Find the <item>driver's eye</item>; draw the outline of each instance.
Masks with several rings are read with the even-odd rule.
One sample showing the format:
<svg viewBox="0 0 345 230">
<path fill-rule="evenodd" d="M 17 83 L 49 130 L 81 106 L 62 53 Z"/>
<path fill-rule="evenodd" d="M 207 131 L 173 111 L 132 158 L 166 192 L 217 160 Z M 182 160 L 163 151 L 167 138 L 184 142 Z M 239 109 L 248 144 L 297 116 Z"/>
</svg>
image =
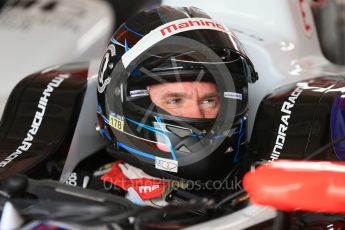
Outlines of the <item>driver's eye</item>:
<svg viewBox="0 0 345 230">
<path fill-rule="evenodd" d="M 214 106 L 218 105 L 219 101 L 218 103 L 218 98 L 214 97 L 210 98 L 207 98 L 202 101 L 201 104 L 207 106 Z"/>
<path fill-rule="evenodd" d="M 183 99 L 181 98 L 170 98 L 172 99 L 168 99 L 166 102 L 166 104 L 172 105 L 176 105 L 181 104 L 183 103 Z"/>
</svg>

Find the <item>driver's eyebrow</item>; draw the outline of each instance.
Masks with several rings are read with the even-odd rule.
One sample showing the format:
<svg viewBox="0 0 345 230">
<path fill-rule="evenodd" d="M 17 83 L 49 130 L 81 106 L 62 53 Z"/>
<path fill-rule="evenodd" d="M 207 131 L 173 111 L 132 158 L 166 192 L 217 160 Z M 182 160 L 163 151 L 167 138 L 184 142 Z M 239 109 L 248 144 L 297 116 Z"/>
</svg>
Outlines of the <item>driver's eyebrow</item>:
<svg viewBox="0 0 345 230">
<path fill-rule="evenodd" d="M 219 96 L 218 92 L 211 92 L 209 93 L 208 93 L 202 96 L 201 99 L 202 100 L 206 99 L 207 98 L 215 97 L 219 97 Z"/>
<path fill-rule="evenodd" d="M 182 92 L 181 93 L 179 92 L 165 92 L 167 93 L 163 93 L 160 98 L 162 99 L 167 98 L 180 98 L 187 97 L 187 94 Z"/>
</svg>

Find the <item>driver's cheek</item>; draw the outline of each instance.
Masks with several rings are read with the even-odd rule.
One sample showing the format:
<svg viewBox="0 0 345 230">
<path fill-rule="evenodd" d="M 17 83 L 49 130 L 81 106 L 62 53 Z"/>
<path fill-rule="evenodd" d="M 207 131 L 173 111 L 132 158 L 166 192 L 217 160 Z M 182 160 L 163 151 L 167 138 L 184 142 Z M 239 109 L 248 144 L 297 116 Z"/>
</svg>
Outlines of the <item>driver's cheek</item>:
<svg viewBox="0 0 345 230">
<path fill-rule="evenodd" d="M 215 106 L 204 106 L 203 104 L 202 109 L 202 111 L 204 115 L 203 119 L 204 118 L 216 118 L 218 114 L 220 106 L 219 105 Z"/>
</svg>

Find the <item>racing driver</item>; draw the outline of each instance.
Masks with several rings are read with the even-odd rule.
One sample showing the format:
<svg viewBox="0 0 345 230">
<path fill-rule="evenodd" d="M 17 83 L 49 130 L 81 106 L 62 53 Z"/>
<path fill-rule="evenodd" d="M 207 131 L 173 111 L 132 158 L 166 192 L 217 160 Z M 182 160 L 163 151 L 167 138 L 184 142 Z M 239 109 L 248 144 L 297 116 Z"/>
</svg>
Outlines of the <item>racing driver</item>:
<svg viewBox="0 0 345 230">
<path fill-rule="evenodd" d="M 107 151 L 112 158 L 111 162 L 94 171 L 90 181 L 82 182 L 84 187 L 97 188 L 125 196 L 132 201 L 142 205 L 161 206 L 165 205 L 171 192 L 180 189 L 197 194 L 203 192 L 210 195 L 216 194 L 221 190 L 227 194 L 241 188 L 241 175 L 246 169 L 246 128 L 248 93 L 248 83 L 254 83 L 258 78 L 253 66 L 239 40 L 229 28 L 213 20 L 205 13 L 196 7 L 178 8 L 166 6 L 160 7 L 142 12 L 122 24 L 112 37 L 107 47 L 99 69 L 97 94 L 98 100 L 97 110 L 99 130 L 107 144 Z M 80 167 L 79 173 L 87 167 Z"/>
</svg>

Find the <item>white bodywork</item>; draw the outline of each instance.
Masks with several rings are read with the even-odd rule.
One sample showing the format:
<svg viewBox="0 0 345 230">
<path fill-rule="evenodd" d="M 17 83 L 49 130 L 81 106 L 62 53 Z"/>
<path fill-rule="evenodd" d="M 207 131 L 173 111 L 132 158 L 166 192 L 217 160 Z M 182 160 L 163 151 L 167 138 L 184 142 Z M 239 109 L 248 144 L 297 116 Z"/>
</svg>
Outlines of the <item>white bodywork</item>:
<svg viewBox="0 0 345 230">
<path fill-rule="evenodd" d="M 242 0 L 220 0 L 208 1 L 186 0 L 182 1 L 168 0 L 163 0 L 163 4 L 177 6 L 194 6 L 203 10 L 211 16 L 214 20 L 224 24 L 235 31 L 247 50 L 248 55 L 252 61 L 259 75 L 259 80 L 254 84 L 249 86 L 249 112 L 248 137 L 250 137 L 254 122 L 256 112 L 260 102 L 265 95 L 273 89 L 284 84 L 290 83 L 327 74 L 345 74 L 345 68 L 331 64 L 323 55 L 321 51 L 309 3 L 307 0 L 302 1 L 296 0 L 264 0 L 260 1 Z"/>
<path fill-rule="evenodd" d="M 56 0 L 57 4 L 49 9 L 49 5 L 53 1 L 43 0 L 38 0 L 30 6 L 25 8 L 26 0 L 19 1 L 18 5 L 12 6 L 15 1 L 9 0 L 0 12 L 0 86 L 0 115 L 2 114 L 5 104 L 10 93 L 16 84 L 23 78 L 41 69 L 58 64 L 80 61 L 85 61 L 96 58 L 100 58 L 103 54 L 104 48 L 108 42 L 113 30 L 115 21 L 113 11 L 108 5 L 106 1 L 90 0 Z"/>
<path fill-rule="evenodd" d="M 103 148 L 104 148 L 105 144 L 100 135 L 96 130 L 96 123 L 97 119 L 96 114 L 97 97 L 98 73 L 98 69 L 100 65 L 100 60 L 94 60 L 90 62 L 88 70 L 87 87 L 78 120 L 69 150 L 62 173 L 60 178 L 60 182 L 64 183 L 71 174 L 75 168 L 82 160 L 98 151 Z"/>
</svg>

